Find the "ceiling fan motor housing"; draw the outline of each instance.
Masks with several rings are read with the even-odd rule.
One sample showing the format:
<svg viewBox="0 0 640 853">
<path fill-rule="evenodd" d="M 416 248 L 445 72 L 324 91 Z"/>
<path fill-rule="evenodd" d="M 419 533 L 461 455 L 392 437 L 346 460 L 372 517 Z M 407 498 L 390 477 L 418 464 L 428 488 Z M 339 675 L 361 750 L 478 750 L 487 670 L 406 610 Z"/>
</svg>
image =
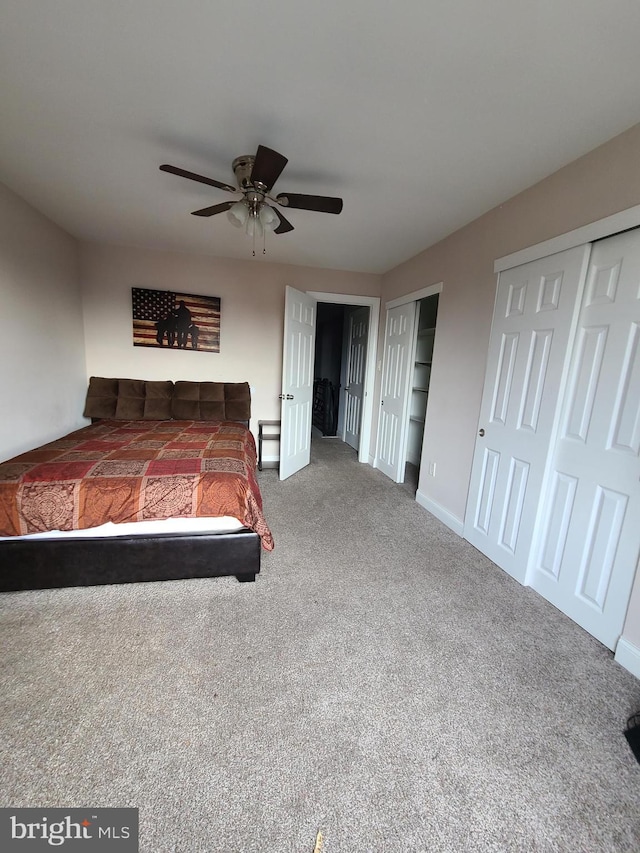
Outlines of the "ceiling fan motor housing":
<svg viewBox="0 0 640 853">
<path fill-rule="evenodd" d="M 255 160 L 255 155 L 241 155 L 233 160 L 232 166 L 239 188 L 244 191 L 253 187 L 251 176 Z"/>
<path fill-rule="evenodd" d="M 273 149 L 259 144 L 256 155 L 242 155 L 232 160 L 232 167 L 238 187 L 167 164 L 160 165 L 161 170 L 242 196 L 241 200 L 224 202 L 193 211 L 193 215 L 206 217 L 227 212 L 234 224 L 257 224 L 280 235 L 292 231 L 294 227 L 275 206 L 338 214 L 342 209 L 342 199 L 337 198 L 296 193 L 281 193 L 274 197 L 270 193 L 288 162 L 287 158 Z"/>
</svg>

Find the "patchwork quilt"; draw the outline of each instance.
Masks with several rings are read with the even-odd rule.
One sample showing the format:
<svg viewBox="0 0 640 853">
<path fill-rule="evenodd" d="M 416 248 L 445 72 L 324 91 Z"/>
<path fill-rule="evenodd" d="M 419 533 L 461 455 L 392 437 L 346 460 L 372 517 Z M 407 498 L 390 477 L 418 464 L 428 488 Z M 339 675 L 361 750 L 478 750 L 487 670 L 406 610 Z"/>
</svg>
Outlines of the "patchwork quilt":
<svg viewBox="0 0 640 853">
<path fill-rule="evenodd" d="M 62 438 L 0 464 L 0 536 L 12 536 L 54 530 L 67 531 L 95 527 L 108 522 L 118 523 L 175 518 L 231 516 L 259 535 L 264 550 L 273 550 L 273 538 L 263 514 L 262 500 L 256 477 L 256 450 L 253 435 L 242 425 L 234 422 L 103 420 L 76 431 Z"/>
</svg>

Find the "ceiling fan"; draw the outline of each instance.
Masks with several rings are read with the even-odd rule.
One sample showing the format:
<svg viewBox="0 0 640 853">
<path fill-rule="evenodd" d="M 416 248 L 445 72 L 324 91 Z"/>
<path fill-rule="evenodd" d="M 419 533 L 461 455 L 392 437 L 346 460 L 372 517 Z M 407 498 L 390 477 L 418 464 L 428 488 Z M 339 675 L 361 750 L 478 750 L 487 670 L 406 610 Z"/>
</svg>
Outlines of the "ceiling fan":
<svg viewBox="0 0 640 853">
<path fill-rule="evenodd" d="M 288 161 L 286 157 L 267 147 L 259 145 L 255 155 L 242 155 L 233 160 L 232 167 L 238 186 L 234 186 L 168 164 L 160 165 L 161 170 L 235 194 L 242 194 L 240 199 L 221 203 L 192 212 L 193 215 L 206 217 L 225 212 L 235 226 L 244 227 L 249 236 L 262 236 L 266 230 L 271 230 L 278 235 L 293 231 L 294 227 L 275 206 L 337 214 L 342 211 L 343 203 L 341 198 L 293 193 L 280 193 L 274 197 L 270 194 L 273 186 L 277 181 Z"/>
</svg>

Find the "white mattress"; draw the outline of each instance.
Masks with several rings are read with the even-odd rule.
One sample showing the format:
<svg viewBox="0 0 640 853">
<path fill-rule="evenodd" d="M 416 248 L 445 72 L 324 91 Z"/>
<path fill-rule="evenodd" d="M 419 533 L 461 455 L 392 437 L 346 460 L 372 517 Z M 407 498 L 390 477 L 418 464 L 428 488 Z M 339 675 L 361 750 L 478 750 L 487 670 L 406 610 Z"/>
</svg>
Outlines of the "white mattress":
<svg viewBox="0 0 640 853">
<path fill-rule="evenodd" d="M 161 520 L 123 523 L 117 524 L 110 522 L 97 527 L 70 531 L 50 531 L 31 534 L 22 536 L 0 537 L 0 541 L 24 539 L 39 539 L 95 537 L 110 537 L 157 534 L 192 533 L 220 533 L 233 532 L 244 527 L 236 518 L 226 516 L 214 518 L 174 518 Z"/>
</svg>

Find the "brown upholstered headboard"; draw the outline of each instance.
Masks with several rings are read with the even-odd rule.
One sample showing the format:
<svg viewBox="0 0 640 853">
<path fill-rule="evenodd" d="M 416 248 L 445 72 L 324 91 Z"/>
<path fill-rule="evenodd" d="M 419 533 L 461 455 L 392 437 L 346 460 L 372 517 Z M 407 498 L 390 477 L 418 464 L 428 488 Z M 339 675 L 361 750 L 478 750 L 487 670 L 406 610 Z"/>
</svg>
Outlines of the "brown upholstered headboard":
<svg viewBox="0 0 640 853">
<path fill-rule="evenodd" d="M 249 383 L 239 383 L 172 381 L 151 381 L 115 378 L 90 377 L 83 416 L 94 419 L 155 420 L 175 419 L 182 420 L 220 420 L 249 421 L 251 414 L 251 401 Z"/>
</svg>

